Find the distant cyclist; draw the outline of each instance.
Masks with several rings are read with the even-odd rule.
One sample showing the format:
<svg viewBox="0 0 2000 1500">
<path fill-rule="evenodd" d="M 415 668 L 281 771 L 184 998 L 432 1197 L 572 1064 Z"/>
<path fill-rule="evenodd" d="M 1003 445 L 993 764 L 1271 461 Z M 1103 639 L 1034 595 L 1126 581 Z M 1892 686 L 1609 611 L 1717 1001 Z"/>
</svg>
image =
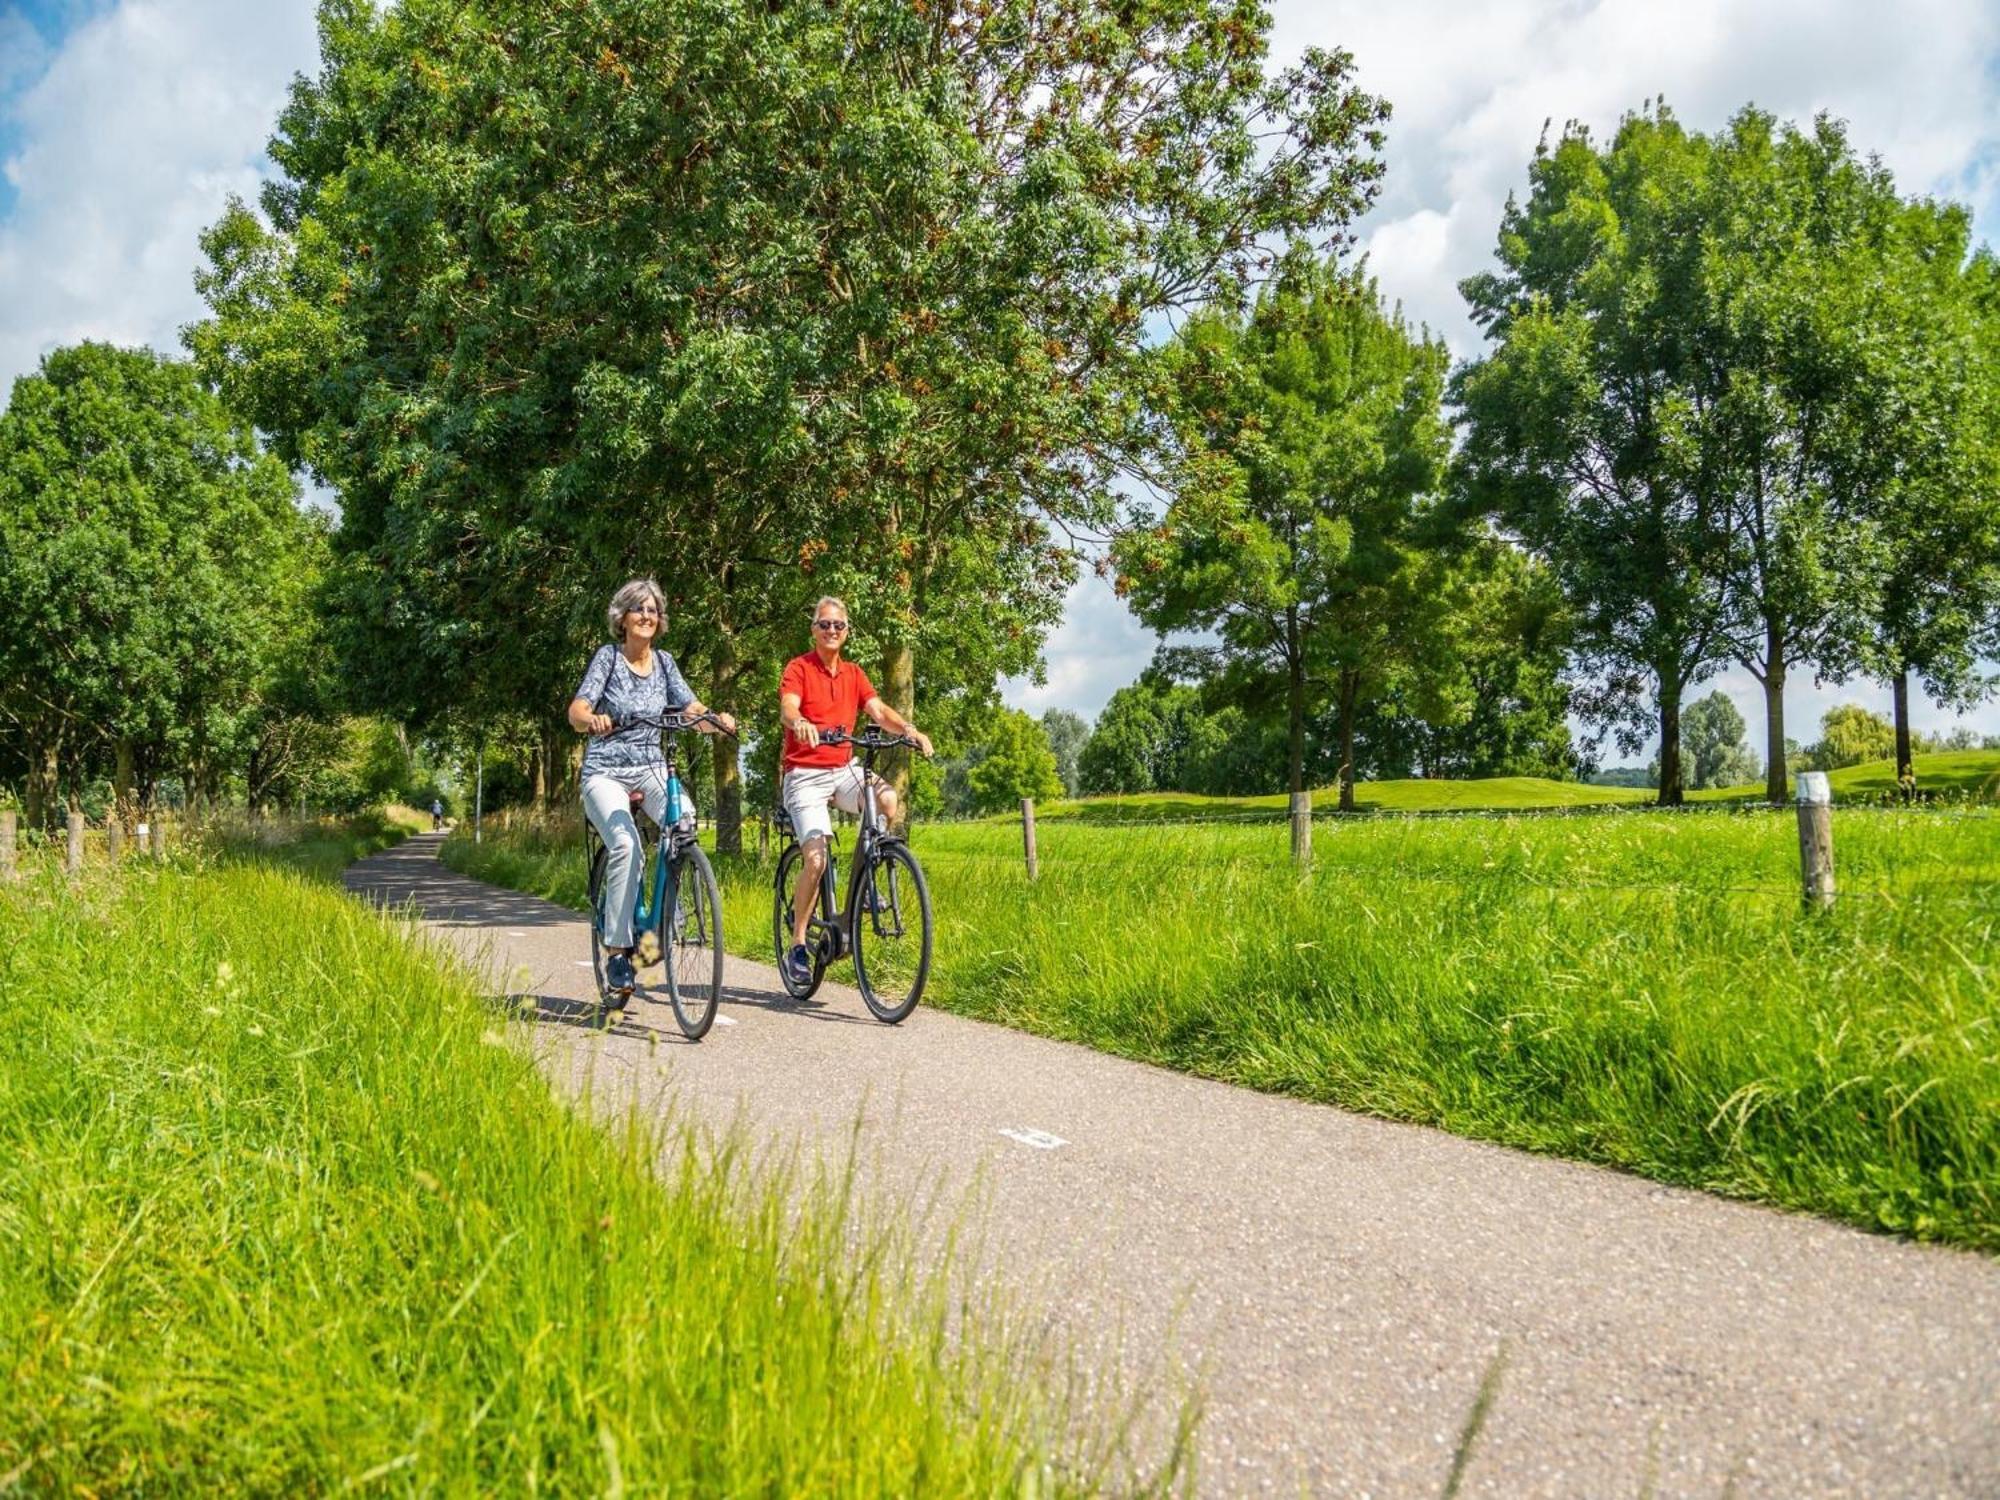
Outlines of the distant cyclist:
<svg viewBox="0 0 2000 1500">
<path fill-rule="evenodd" d="M 632 963 L 634 882 L 639 876 L 640 836 L 630 808 L 629 792 L 642 791 L 647 815 L 662 824 L 666 813 L 665 765 L 657 726 L 628 720 L 708 712 L 695 697 L 670 654 L 653 648 L 665 624 L 663 594 L 652 578 L 631 579 L 614 594 L 606 611 L 612 641 L 594 654 L 568 708 L 568 722 L 577 733 L 593 736 L 582 761 L 581 792 L 584 811 L 608 849 L 605 945 L 608 955 L 606 978 L 612 990 L 629 993 L 637 982 Z M 692 821 L 695 809 L 684 793 L 682 819 Z M 716 716 L 733 734 L 736 721 L 720 713 Z"/>
<path fill-rule="evenodd" d="M 433 819 L 433 827 L 434 831 L 442 829 L 444 821 L 444 811 L 441 799 L 435 797 L 430 809 Z"/>
<path fill-rule="evenodd" d="M 814 606 L 813 649 L 792 659 L 785 668 L 780 683 L 780 717 L 784 735 L 781 794 L 803 854 L 793 905 L 793 944 L 784 960 L 790 978 L 801 987 L 812 983 L 812 960 L 804 943 L 831 831 L 829 803 L 851 813 L 859 812 L 864 777 L 847 744 L 822 745 L 821 731 L 838 728 L 851 734 L 861 711 L 888 731 L 913 737 L 927 757 L 932 753 L 931 740 L 880 698 L 862 668 L 841 658 L 849 630 L 848 610 L 842 600 L 826 595 Z M 888 784 L 876 776 L 871 786 L 884 827 L 894 825 L 898 799 Z"/>
</svg>

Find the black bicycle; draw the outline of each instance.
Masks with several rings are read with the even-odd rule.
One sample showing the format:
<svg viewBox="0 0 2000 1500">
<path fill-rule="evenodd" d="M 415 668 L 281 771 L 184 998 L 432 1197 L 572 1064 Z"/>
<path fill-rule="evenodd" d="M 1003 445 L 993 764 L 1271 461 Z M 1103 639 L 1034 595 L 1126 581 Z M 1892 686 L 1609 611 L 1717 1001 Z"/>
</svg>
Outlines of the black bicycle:
<svg viewBox="0 0 2000 1500">
<path fill-rule="evenodd" d="M 857 986 L 871 1013 L 891 1025 L 905 1019 L 919 1003 L 931 960 L 933 930 L 930 898 L 921 866 L 904 840 L 880 827 L 873 796 L 867 793 L 876 753 L 900 746 L 916 747 L 915 739 L 870 729 L 854 736 L 837 729 L 821 731 L 820 744 L 850 743 L 862 752 L 864 784 L 858 837 L 848 881 L 845 909 L 836 906 L 837 852 L 830 839 L 814 912 L 808 918 L 806 947 L 812 959 L 811 982 L 796 986 L 785 970 L 785 957 L 792 945 L 795 886 L 804 854 L 785 811 L 778 814 L 784 843 L 774 879 L 774 938 L 782 984 L 794 999 L 805 1000 L 817 991 L 829 963 L 852 953 Z"/>
<path fill-rule="evenodd" d="M 682 827 L 682 786 L 677 771 L 676 735 L 705 723 L 724 733 L 729 732 L 712 712 L 696 716 L 642 717 L 618 721 L 617 728 L 651 724 L 665 736 L 666 823 L 654 848 L 649 873 L 645 845 L 644 792 L 629 792 L 631 812 L 640 830 L 639 876 L 634 882 L 633 930 L 636 946 L 632 956 L 636 970 L 662 964 L 668 996 L 678 1024 L 689 1040 L 700 1040 L 713 1025 L 723 983 L 724 958 L 719 891 L 714 873 L 692 827 Z M 592 916 L 592 958 L 602 1017 L 623 1008 L 630 996 L 610 986 L 605 934 L 609 852 L 586 817 L 589 897 Z"/>
</svg>

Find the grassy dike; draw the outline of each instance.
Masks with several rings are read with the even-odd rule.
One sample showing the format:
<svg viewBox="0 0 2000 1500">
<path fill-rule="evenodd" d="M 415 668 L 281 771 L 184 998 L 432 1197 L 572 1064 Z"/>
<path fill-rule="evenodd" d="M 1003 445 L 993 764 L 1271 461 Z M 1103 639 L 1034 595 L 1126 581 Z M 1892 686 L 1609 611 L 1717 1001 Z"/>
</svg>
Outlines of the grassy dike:
<svg viewBox="0 0 2000 1500">
<path fill-rule="evenodd" d="M 842 1182 L 785 1181 L 633 1121 L 611 1135 L 551 1095 L 526 1052 L 463 978 L 326 883 L 301 876 L 394 835 L 381 826 L 318 835 L 286 850 L 199 856 L 66 882 L 45 868 L 0 893 L 0 1493 L 403 1493 L 987 1494 L 1080 1492 L 1110 1473 L 1039 1388 L 1050 1384 L 898 1240 L 859 1223 Z"/>
<path fill-rule="evenodd" d="M 1041 827 L 1041 881 L 1024 881 L 1017 828 L 1003 823 L 920 826 L 915 835 L 938 910 L 937 955 L 926 1003 L 1182 1070 L 1930 1239 L 2000 1252 L 2000 813 L 1869 810 L 1836 815 L 1839 907 L 1816 917 L 1799 910 L 1795 821 L 1783 812 L 1365 821 L 1318 826 L 1311 875 L 1292 871 L 1281 823 L 1107 826 L 1054 818 Z M 564 824 L 448 844 L 447 862 L 484 878 L 581 907 L 583 874 L 574 831 Z M 746 861 L 724 863 L 725 930 L 732 950 L 770 959 L 770 875 Z"/>
</svg>

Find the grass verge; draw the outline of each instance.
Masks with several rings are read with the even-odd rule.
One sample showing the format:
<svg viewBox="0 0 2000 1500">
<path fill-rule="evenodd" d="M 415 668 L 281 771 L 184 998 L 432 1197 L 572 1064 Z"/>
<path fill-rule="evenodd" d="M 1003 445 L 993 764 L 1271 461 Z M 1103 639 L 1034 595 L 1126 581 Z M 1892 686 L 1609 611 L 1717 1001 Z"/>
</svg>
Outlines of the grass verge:
<svg viewBox="0 0 2000 1500">
<path fill-rule="evenodd" d="M 70 885 L 44 870 L 0 893 L 0 1278 L 0 1487 L 43 1493 L 327 1493 L 351 1488 L 462 1493 L 955 1494 L 1088 1490 L 1106 1474 L 1104 1454 L 1072 1436 L 1022 1353 L 952 1300 L 942 1275 L 918 1272 L 910 1242 L 859 1224 L 843 1181 L 784 1181 L 632 1120 L 613 1138 L 549 1094 L 530 1057 L 473 989 L 371 912 L 299 874 L 395 832 L 382 826 L 334 830 L 293 849 L 101 873 Z"/>
<path fill-rule="evenodd" d="M 1106 827 L 1053 819 L 1041 828 L 1041 881 L 1024 882 L 1017 829 L 998 824 L 919 827 L 913 841 L 927 868 L 938 916 L 937 957 L 927 1003 L 1174 1068 L 1925 1238 L 2000 1251 L 2000 814 L 1853 810 L 1835 818 L 1841 901 L 1832 913 L 1808 917 L 1798 904 L 1795 820 L 1785 814 L 1366 822 L 1319 827 L 1311 875 L 1292 871 L 1281 825 Z M 447 862 L 483 878 L 581 908 L 583 879 L 575 833 L 490 832 L 486 844 L 448 843 Z M 723 861 L 725 928 L 732 950 L 770 960 L 770 877 L 747 861 Z"/>
</svg>

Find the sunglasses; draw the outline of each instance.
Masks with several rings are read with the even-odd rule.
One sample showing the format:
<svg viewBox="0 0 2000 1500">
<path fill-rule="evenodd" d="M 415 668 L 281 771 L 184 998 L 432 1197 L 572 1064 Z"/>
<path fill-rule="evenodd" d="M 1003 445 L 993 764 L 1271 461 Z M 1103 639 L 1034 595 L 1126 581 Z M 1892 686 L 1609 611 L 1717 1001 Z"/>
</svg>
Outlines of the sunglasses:
<svg viewBox="0 0 2000 1500">
<path fill-rule="evenodd" d="M 849 627 L 848 622 L 843 620 L 825 619 L 820 619 L 813 622 L 815 628 L 824 631 L 837 633 L 846 631 Z"/>
<path fill-rule="evenodd" d="M 656 606 L 648 604 L 628 610 L 627 614 L 633 616 L 649 617 L 660 618 L 662 611 Z"/>
</svg>

